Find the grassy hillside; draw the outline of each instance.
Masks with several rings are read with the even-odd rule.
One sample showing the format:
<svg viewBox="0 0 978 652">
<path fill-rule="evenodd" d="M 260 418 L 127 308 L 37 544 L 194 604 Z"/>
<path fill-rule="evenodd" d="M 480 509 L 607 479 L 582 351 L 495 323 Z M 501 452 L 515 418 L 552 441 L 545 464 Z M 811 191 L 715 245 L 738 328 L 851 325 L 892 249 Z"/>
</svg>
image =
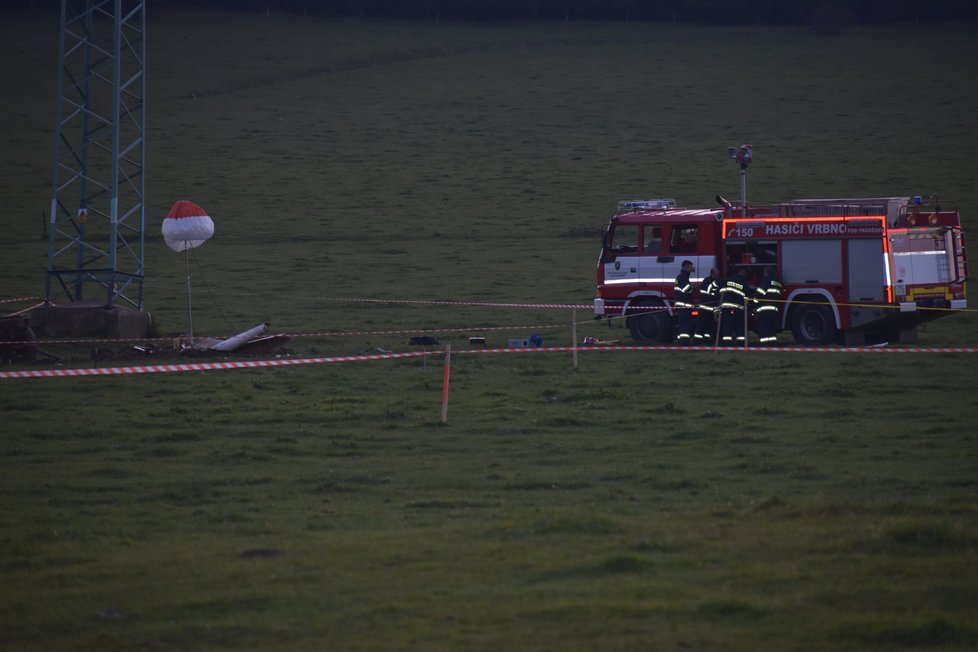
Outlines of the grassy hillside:
<svg viewBox="0 0 978 652">
<path fill-rule="evenodd" d="M 576 372 L 565 355 L 455 356 L 449 424 L 439 423 L 440 359 L 136 377 L 1 382 L 0 409 L 7 424 L 0 461 L 0 647 L 13 649 L 364 650 L 417 649 L 970 650 L 976 647 L 978 408 L 967 354 L 585 353 Z M 336 302 L 329 297 L 587 303 L 592 296 L 599 230 L 621 197 L 672 196 L 691 206 L 738 194 L 738 172 L 725 147 L 750 141 L 757 152 L 748 183 L 753 200 L 936 193 L 959 202 L 969 231 L 978 232 L 974 179 L 975 32 L 881 27 L 819 37 L 801 29 L 731 29 L 649 24 L 463 25 L 356 20 L 336 21 L 177 12 L 151 15 L 147 304 L 168 335 L 185 328 L 184 257 L 164 247 L 158 224 L 175 199 L 189 198 L 211 211 L 218 233 L 196 253 L 194 326 L 199 333 L 228 334 L 266 320 L 283 332 L 527 326 L 486 333 L 491 341 L 539 330 L 549 344 L 568 342 L 570 311 Z M 41 294 L 46 250 L 40 214 L 49 205 L 56 26 L 48 16 L 15 15 L 0 26 L 3 88 L 16 89 L 0 105 L 7 143 L 0 173 L 0 296 Z M 302 353 L 406 350 L 407 334 L 296 339 Z M 925 345 L 977 345 L 971 312 L 935 322 L 921 335 Z M 623 332 L 582 323 L 579 333 L 618 338 Z M 465 350 L 464 334 L 438 336 Z"/>
<path fill-rule="evenodd" d="M 199 280 L 214 289 L 216 305 L 199 305 L 200 329 L 225 334 L 230 326 L 268 320 L 292 331 L 358 323 L 364 316 L 318 302 L 324 295 L 590 302 L 598 238 L 566 236 L 600 229 L 620 197 L 666 195 L 689 205 L 711 205 L 714 194 L 738 195 L 738 170 L 726 157 L 726 146 L 751 141 L 758 155 L 749 177 L 749 194 L 757 203 L 806 196 L 861 196 L 936 193 L 959 202 L 969 224 L 978 210 L 971 171 L 974 60 L 972 32 L 872 29 L 827 38 L 796 29 L 737 30 L 654 24 L 594 24 L 487 26 L 312 20 L 178 13 L 150 17 L 147 303 L 168 333 L 184 327 L 184 259 L 161 245 L 159 223 L 176 198 L 190 198 L 211 211 L 218 235 L 198 252 Z M 22 21 L 31 29 L 7 28 L 6 59 L 25 63 L 4 68 L 4 85 L 21 91 L 3 107 L 13 140 L 2 177 L 7 228 L 3 238 L 8 297 L 42 290 L 46 243 L 40 239 L 40 214 L 49 204 L 55 26 L 46 18 Z"/>
</svg>

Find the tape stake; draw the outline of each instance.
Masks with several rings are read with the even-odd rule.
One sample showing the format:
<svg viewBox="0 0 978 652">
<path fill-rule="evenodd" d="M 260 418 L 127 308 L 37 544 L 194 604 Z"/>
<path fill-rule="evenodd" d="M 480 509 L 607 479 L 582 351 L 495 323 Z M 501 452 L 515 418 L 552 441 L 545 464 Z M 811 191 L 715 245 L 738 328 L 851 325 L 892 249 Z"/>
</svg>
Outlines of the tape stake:
<svg viewBox="0 0 978 652">
<path fill-rule="evenodd" d="M 447 423 L 450 378 L 451 362 L 451 343 L 447 343 L 446 345 L 444 369 L 442 402 L 441 421 L 443 423 Z"/>
<path fill-rule="evenodd" d="M 573 351 L 572 355 L 573 369 L 578 369 L 577 331 L 577 326 L 576 309 L 572 311 L 571 334 Z"/>
</svg>

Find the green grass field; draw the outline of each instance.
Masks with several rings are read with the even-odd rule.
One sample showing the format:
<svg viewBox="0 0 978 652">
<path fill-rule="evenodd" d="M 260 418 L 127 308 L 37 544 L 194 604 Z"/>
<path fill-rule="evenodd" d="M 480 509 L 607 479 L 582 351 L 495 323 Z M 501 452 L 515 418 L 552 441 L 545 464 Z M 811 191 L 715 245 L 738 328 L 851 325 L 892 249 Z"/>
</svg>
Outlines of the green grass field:
<svg viewBox="0 0 978 652">
<path fill-rule="evenodd" d="M 970 354 L 583 352 L 576 370 L 569 354 L 466 355 L 468 332 L 443 333 L 455 350 L 448 424 L 440 423 L 441 357 L 271 369 L 50 380 L 0 380 L 4 443 L 0 452 L 0 650 L 116 650 L 972 650 L 978 647 L 978 405 Z M 418 304 L 349 303 L 336 298 L 384 298 L 501 303 L 590 303 L 601 228 L 622 197 L 672 196 L 691 206 L 738 194 L 738 172 L 725 147 L 750 141 L 757 152 L 747 185 L 754 202 L 806 197 L 931 194 L 959 202 L 968 232 L 978 232 L 974 163 L 978 33 L 952 26 L 856 28 L 832 37 L 793 28 L 738 29 L 630 23 L 473 25 L 289 18 L 177 12 L 150 16 L 147 305 L 168 337 L 186 328 L 184 258 L 164 247 L 158 225 L 173 202 L 186 197 L 210 210 L 218 233 L 196 253 L 194 327 L 199 334 L 228 335 L 263 321 L 288 334 L 485 327 L 490 344 L 540 331 L 548 345 L 569 343 L 571 311 Z M 57 18 L 5 13 L 0 38 L 6 140 L 0 175 L 0 299 L 42 294 L 46 251 L 40 213 L 49 206 Z M 408 333 L 295 338 L 289 347 L 302 356 L 407 350 Z M 920 335 L 924 346 L 978 346 L 978 319 L 970 311 L 932 323 Z M 626 336 L 578 310 L 578 335 Z"/>
</svg>

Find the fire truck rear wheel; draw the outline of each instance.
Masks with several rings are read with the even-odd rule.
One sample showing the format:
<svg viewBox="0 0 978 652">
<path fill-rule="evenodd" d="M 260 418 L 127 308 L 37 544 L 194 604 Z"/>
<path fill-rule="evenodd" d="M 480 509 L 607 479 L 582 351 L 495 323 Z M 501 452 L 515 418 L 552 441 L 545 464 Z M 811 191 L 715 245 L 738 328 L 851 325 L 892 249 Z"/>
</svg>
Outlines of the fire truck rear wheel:
<svg viewBox="0 0 978 652">
<path fill-rule="evenodd" d="M 628 325 L 632 339 L 641 344 L 651 344 L 669 342 L 672 336 L 671 319 L 668 313 L 661 304 L 646 304 L 634 307 L 637 313 L 643 310 L 652 311 L 628 317 Z"/>
<path fill-rule="evenodd" d="M 795 306 L 792 317 L 792 333 L 797 343 L 809 346 L 818 346 L 833 343 L 837 335 L 837 329 L 833 312 L 829 307 L 822 305 L 812 305 L 800 304 Z"/>
</svg>

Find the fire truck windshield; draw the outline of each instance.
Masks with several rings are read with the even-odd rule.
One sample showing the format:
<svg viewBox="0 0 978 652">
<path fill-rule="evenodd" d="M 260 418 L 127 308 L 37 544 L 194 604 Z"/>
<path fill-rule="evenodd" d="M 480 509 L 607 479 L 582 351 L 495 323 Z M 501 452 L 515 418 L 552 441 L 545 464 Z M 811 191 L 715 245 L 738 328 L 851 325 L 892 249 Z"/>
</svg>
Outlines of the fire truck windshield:
<svg viewBox="0 0 978 652">
<path fill-rule="evenodd" d="M 638 251 L 639 233 L 639 228 L 635 225 L 617 225 L 613 233 L 613 239 L 611 245 L 611 251 L 615 253 L 630 253 Z"/>
</svg>

